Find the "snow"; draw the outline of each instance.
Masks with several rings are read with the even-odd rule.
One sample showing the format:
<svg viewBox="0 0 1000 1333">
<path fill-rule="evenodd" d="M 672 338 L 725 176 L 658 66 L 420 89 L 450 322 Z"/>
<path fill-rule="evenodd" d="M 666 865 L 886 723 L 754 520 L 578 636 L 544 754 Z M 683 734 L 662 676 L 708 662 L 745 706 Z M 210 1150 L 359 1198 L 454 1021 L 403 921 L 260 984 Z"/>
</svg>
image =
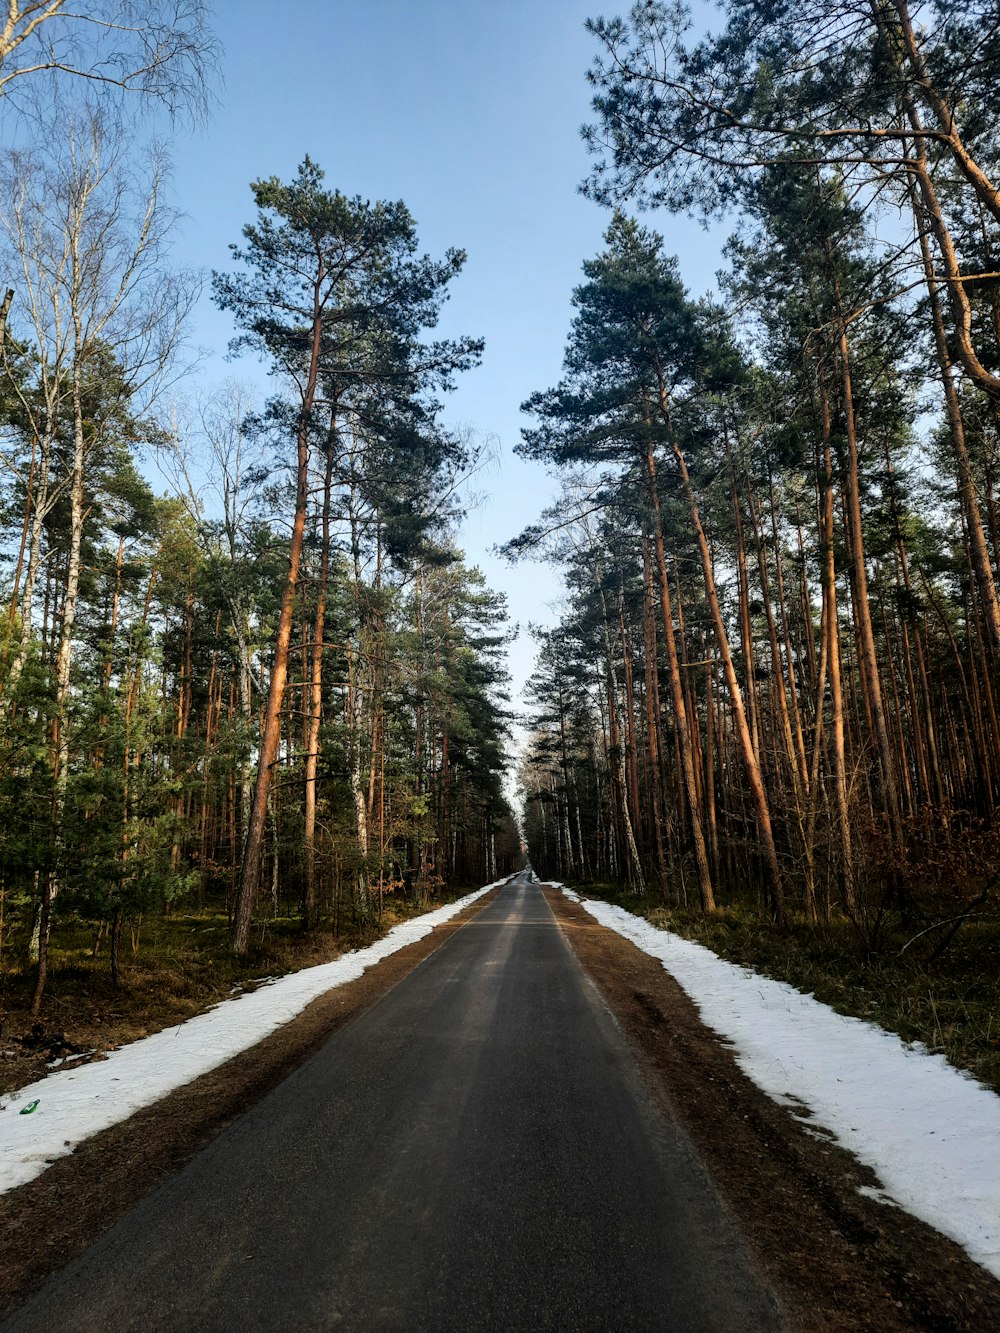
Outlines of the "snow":
<svg viewBox="0 0 1000 1333">
<path fill-rule="evenodd" d="M 558 885 L 598 921 L 661 962 L 698 1007 L 706 1024 L 734 1044 L 736 1059 L 746 1074 L 773 1099 L 788 1106 L 805 1125 L 826 1131 L 878 1175 L 882 1189 L 863 1188 L 865 1195 L 904 1209 L 961 1245 L 974 1260 L 1000 1279 L 1000 1097 L 940 1056 L 860 1019 L 841 1015 L 811 995 L 723 960 L 703 946 L 659 928 L 617 906 L 584 898 Z"/>
<path fill-rule="evenodd" d="M 421 939 L 505 880 L 500 880 L 441 908 L 396 925 L 374 944 L 331 961 L 275 979 L 268 978 L 260 988 L 225 1001 L 187 1021 L 112 1051 L 105 1060 L 57 1072 L 6 1097 L 0 1111 L 0 1194 L 38 1177 L 54 1159 L 70 1153 L 81 1141 L 121 1121 L 246 1050 L 298 1015 L 310 1002 L 331 989 L 358 978 L 368 968 L 397 951 Z M 37 1099 L 37 1108 L 28 1115 L 19 1113 Z"/>
</svg>

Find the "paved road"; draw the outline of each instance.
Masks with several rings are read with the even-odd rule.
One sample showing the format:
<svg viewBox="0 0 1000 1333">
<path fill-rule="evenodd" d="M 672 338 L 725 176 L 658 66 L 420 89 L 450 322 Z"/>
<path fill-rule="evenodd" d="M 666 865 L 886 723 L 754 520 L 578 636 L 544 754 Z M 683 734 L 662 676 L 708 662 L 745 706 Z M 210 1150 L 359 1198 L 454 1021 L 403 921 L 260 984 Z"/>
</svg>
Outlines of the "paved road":
<svg viewBox="0 0 1000 1333">
<path fill-rule="evenodd" d="M 654 1108 L 619 1031 L 570 951 L 540 890 L 521 876 L 368 1012 L 358 1018 L 39 1293 L 5 1328 L 40 1330 L 219 1330 L 462 1330 L 669 1330 L 673 1333 L 776 1329 L 779 1323 L 707 1181 L 678 1128 Z"/>
</svg>

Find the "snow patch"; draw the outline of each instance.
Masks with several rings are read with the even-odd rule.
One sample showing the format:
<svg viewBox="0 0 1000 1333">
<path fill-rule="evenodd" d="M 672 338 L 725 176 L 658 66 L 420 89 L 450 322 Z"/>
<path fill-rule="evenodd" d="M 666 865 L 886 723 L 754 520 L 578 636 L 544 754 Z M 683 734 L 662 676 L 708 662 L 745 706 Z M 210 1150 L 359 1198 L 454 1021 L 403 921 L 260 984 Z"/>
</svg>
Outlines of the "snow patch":
<svg viewBox="0 0 1000 1333">
<path fill-rule="evenodd" d="M 121 1121 L 253 1046 L 299 1014 L 315 998 L 362 975 L 364 971 L 386 957 L 423 938 L 505 880 L 500 880 L 445 906 L 396 925 L 371 946 L 348 953 L 332 961 L 280 977 L 258 979 L 256 989 L 224 1001 L 189 1020 L 109 1052 L 103 1061 L 58 1072 L 8 1095 L 0 1109 L 0 1194 L 31 1181 L 56 1159 L 70 1153 L 81 1141 Z M 36 1098 L 39 1105 L 29 1114 L 20 1114 Z"/>
<path fill-rule="evenodd" d="M 725 961 L 703 946 L 659 928 L 615 905 L 584 899 L 562 887 L 565 896 L 580 903 L 600 924 L 612 929 L 661 962 L 697 1005 L 706 1024 L 733 1044 L 740 1068 L 767 1094 L 799 1114 L 807 1106 L 814 1129 L 825 1130 L 878 1175 L 882 1189 L 861 1188 L 865 1195 L 901 1207 L 961 1245 L 974 1260 L 1000 1279 L 1000 1097 L 940 1056 L 860 1019 L 843 1016 L 809 994 Z"/>
<path fill-rule="evenodd" d="M 68 1055 L 57 1057 L 45 1063 L 48 1070 L 56 1070 L 70 1064 L 88 1061 L 93 1056 L 96 1054 L 96 1048 L 92 1048 L 74 1052 Z"/>
<path fill-rule="evenodd" d="M 550 887 L 560 889 L 565 897 L 571 901 L 576 903 L 583 904 L 584 900 L 573 890 L 558 882 L 552 881 Z"/>
</svg>

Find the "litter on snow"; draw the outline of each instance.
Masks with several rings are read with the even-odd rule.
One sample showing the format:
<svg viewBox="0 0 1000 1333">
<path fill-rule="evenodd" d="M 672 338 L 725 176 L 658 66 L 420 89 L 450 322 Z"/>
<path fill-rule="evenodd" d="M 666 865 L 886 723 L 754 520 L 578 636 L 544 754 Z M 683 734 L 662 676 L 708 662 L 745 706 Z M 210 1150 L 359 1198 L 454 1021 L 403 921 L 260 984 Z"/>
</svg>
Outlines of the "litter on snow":
<svg viewBox="0 0 1000 1333">
<path fill-rule="evenodd" d="M 330 989 L 359 978 L 367 968 L 427 935 L 503 881 L 498 881 L 445 906 L 396 925 L 375 943 L 326 963 L 273 979 L 186 1021 L 109 1052 L 105 1060 L 61 1071 L 10 1094 L 0 1113 L 0 1194 L 26 1183 L 41 1174 L 50 1162 L 71 1152 L 80 1142 L 128 1117 L 253 1046 L 299 1014 L 313 1000 Z M 38 1094 L 44 1088 L 44 1106 Z"/>
<path fill-rule="evenodd" d="M 769 1095 L 832 1136 L 878 1175 L 882 1189 L 864 1193 L 901 1207 L 961 1245 L 974 1260 L 1000 1279 L 1000 1096 L 947 1062 L 945 1058 L 862 1020 L 841 1015 L 811 995 L 728 962 L 701 945 L 660 928 L 617 906 L 583 898 L 560 885 L 564 894 L 599 921 L 659 961 L 696 1004 L 706 1024 L 735 1045 L 735 1056 L 745 1073 Z"/>
</svg>

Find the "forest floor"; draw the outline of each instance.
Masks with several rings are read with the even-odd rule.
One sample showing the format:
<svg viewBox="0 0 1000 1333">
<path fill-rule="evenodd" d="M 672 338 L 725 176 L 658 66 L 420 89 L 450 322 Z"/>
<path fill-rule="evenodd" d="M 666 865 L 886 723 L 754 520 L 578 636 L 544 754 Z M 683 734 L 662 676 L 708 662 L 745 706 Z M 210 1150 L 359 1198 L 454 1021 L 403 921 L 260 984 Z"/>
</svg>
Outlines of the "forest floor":
<svg viewBox="0 0 1000 1333">
<path fill-rule="evenodd" d="M 640 898 L 618 885 L 568 882 L 586 896 L 613 903 L 647 919 L 651 924 L 702 944 L 721 957 L 812 994 L 838 1012 L 870 1021 L 910 1042 L 919 1041 L 1000 1093 L 1000 911 L 964 925 L 937 961 L 918 949 L 900 951 L 906 939 L 887 938 L 878 951 L 867 951 L 856 927 L 846 919 L 818 925 L 793 915 L 786 926 L 778 929 L 755 907 L 724 905 L 709 917 L 696 908 L 670 908 L 658 905 L 653 897 Z"/>
<path fill-rule="evenodd" d="M 237 960 L 228 947 L 228 918 L 223 910 L 179 912 L 127 924 L 122 938 L 122 982 L 116 986 L 111 979 L 106 938 L 94 954 L 97 924 L 70 915 L 59 921 L 51 943 L 49 980 L 40 1019 L 30 1015 L 35 970 L 25 962 L 26 939 L 8 940 L 0 957 L 0 1097 L 53 1072 L 103 1058 L 107 1052 L 188 1019 L 219 1002 L 253 990 L 264 981 L 336 959 L 348 951 L 370 945 L 396 925 L 465 895 L 469 887 L 458 887 L 424 904 L 393 895 L 385 900 L 381 924 L 335 933 L 328 927 L 304 934 L 299 917 L 266 917 L 256 925 L 251 956 Z"/>
</svg>

